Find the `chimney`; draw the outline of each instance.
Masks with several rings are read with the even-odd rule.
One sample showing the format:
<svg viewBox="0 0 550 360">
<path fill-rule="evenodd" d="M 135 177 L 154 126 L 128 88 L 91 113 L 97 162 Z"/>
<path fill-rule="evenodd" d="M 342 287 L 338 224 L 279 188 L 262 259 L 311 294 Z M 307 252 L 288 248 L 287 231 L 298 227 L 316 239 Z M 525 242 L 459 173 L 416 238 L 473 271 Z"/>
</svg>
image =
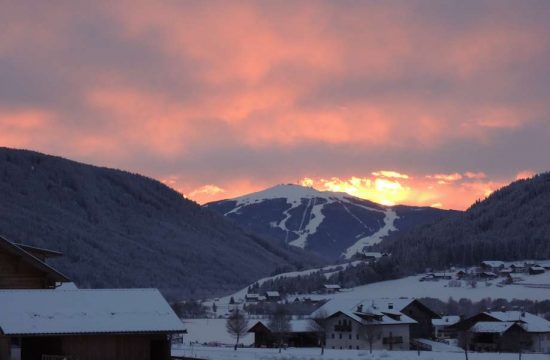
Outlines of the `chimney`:
<svg viewBox="0 0 550 360">
<path fill-rule="evenodd" d="M 389 303 L 388 305 L 388 309 L 393 309 L 393 303 Z"/>
<path fill-rule="evenodd" d="M 363 310 L 363 305 L 361 304 L 360 303 L 357 307 L 357 312 L 362 312 Z"/>
</svg>

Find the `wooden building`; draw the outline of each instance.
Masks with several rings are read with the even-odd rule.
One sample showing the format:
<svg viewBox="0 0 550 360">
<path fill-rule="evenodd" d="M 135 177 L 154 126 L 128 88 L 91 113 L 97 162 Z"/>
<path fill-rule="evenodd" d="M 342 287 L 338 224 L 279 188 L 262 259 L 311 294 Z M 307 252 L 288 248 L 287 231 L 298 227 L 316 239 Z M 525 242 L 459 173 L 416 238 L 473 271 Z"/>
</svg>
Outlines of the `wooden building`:
<svg viewBox="0 0 550 360">
<path fill-rule="evenodd" d="M 65 276 L 46 264 L 45 260 L 50 257 L 61 256 L 61 253 L 44 249 L 13 243 L 0 235 L 0 289 L 52 289 L 64 282 L 69 282 L 69 279 Z"/>
<path fill-rule="evenodd" d="M 319 346 L 319 331 L 315 329 L 310 320 L 290 320 L 290 330 L 282 334 L 272 331 L 269 326 L 269 320 L 257 321 L 248 331 L 250 333 L 254 333 L 254 346 L 258 348 L 268 348 L 277 347 L 280 340 L 281 340 L 285 346 L 296 347 L 314 347 Z"/>
<path fill-rule="evenodd" d="M 25 360 L 42 360 L 45 355 L 60 359 L 97 360 L 170 360 L 170 335 L 184 332 L 183 324 L 167 303 L 157 289 L 127 289 L 105 290 L 94 290 L 0 290 L 0 360 L 10 360 L 12 356 L 10 343 L 18 343 L 21 353 L 13 356 Z"/>
</svg>

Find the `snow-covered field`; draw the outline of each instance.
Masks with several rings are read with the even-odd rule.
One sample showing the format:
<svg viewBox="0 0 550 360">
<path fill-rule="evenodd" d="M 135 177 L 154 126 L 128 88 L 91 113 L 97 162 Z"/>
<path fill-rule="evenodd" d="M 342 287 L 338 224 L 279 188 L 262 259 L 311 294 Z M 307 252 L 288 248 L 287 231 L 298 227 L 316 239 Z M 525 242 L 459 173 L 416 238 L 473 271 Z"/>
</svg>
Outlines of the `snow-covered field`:
<svg viewBox="0 0 550 360">
<path fill-rule="evenodd" d="M 226 331 L 226 319 L 183 319 L 184 325 L 188 333 L 184 337 L 186 344 L 193 343 L 206 344 L 224 344 L 229 345 L 235 343 L 235 339 Z M 246 335 L 239 340 L 239 343 L 248 346 L 254 344 L 254 334 L 251 333 Z M 249 323 L 252 324 L 253 320 Z"/>
<path fill-rule="evenodd" d="M 208 360 L 230 360 L 234 359 L 243 360 L 350 360 L 354 359 L 377 360 L 461 360 L 465 359 L 464 354 L 459 352 L 421 352 L 419 356 L 416 351 L 373 351 L 372 355 L 368 351 L 362 350 L 325 350 L 325 355 L 320 355 L 320 348 L 291 348 L 284 350 L 279 354 L 277 349 L 268 349 L 242 348 L 235 351 L 231 348 L 215 347 L 196 347 L 173 348 L 172 353 L 173 356 L 192 357 Z M 469 353 L 469 360 L 513 360 L 518 359 L 518 354 L 506 353 Z M 546 360 L 550 359 L 550 355 L 546 354 L 523 354 L 521 359 L 528 360 Z"/>
<path fill-rule="evenodd" d="M 428 297 L 437 298 L 445 301 L 452 297 L 456 300 L 463 298 L 467 298 L 473 301 L 478 301 L 484 298 L 522 299 L 537 300 L 546 300 L 550 299 L 550 271 L 544 274 L 536 275 L 529 275 L 525 274 L 525 280 L 521 283 L 511 285 L 497 286 L 502 280 L 501 278 L 486 282 L 490 285 L 488 287 L 485 282 L 478 282 L 476 288 L 468 287 L 464 281 L 461 287 L 448 287 L 449 281 L 445 280 L 420 282 L 419 279 L 424 275 L 413 276 L 400 279 L 374 283 L 354 288 L 349 291 L 327 296 L 328 297 L 358 298 L 403 297 L 410 297 L 417 298 Z"/>
</svg>

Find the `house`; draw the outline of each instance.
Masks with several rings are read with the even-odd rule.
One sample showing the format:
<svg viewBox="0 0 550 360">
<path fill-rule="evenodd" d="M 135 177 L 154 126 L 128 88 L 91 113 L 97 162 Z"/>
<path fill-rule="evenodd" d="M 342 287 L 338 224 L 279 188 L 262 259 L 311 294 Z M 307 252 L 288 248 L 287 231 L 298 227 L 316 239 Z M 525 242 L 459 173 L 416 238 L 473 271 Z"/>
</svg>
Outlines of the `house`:
<svg viewBox="0 0 550 360">
<path fill-rule="evenodd" d="M 280 341 L 287 346 L 294 347 L 315 347 L 319 345 L 319 332 L 314 325 L 311 319 L 306 319 L 304 320 L 290 320 L 290 330 L 282 334 L 272 330 L 270 326 L 269 320 L 262 320 L 258 321 L 251 326 L 248 331 L 250 333 L 254 333 L 254 346 L 258 348 L 265 347 L 270 348 L 279 346 L 279 341 Z"/>
<path fill-rule="evenodd" d="M 460 345 L 474 351 L 517 352 L 520 350 L 542 353 L 550 353 L 550 322 L 545 319 L 529 313 L 521 311 L 493 311 L 491 312 L 483 312 L 461 321 L 452 326 L 459 333 Z"/>
<path fill-rule="evenodd" d="M 324 292 L 324 293 L 329 294 L 333 294 L 341 291 L 341 286 L 336 284 L 326 284 L 323 286 Z"/>
<path fill-rule="evenodd" d="M 541 263 L 537 263 L 539 264 L 537 265 L 545 269 L 546 270 L 550 270 L 550 262 L 545 262 Z"/>
<path fill-rule="evenodd" d="M 174 334 L 185 332 L 182 323 L 157 289 L 78 290 L 67 277 L 45 263 L 48 258 L 62 256 L 59 252 L 13 243 L 4 237 L 0 237 L 0 359 L 42 360 L 47 356 L 51 359 L 105 360 L 146 359 L 170 359 L 170 337 Z"/>
<path fill-rule="evenodd" d="M 505 266 L 504 262 L 500 261 L 490 260 L 486 260 L 488 261 L 482 261 L 481 264 L 481 268 L 486 271 L 494 272 L 498 272 L 501 269 L 505 267 Z"/>
<path fill-rule="evenodd" d="M 455 329 L 450 326 L 454 325 L 460 321 L 460 316 L 443 316 L 439 319 L 432 319 L 432 324 L 434 328 L 434 337 L 437 339 L 441 339 L 456 338 L 457 333 Z"/>
<path fill-rule="evenodd" d="M 432 319 L 441 317 L 416 299 L 408 298 L 399 298 L 357 299 L 349 298 L 347 299 L 333 299 L 322 306 L 313 314 L 326 314 L 331 318 L 327 328 L 327 347 L 337 349 L 341 347 L 346 349 L 359 347 L 363 349 L 367 348 L 361 335 L 365 328 L 371 325 L 384 327 L 380 329 L 381 336 L 377 349 L 409 349 L 409 339 L 422 337 L 426 338 L 431 337 L 433 332 Z M 404 343 L 394 348 L 394 336 L 401 336 Z M 338 329 L 345 329 L 351 331 L 335 331 Z M 384 334 L 392 340 L 383 339 Z M 350 326 L 343 327 L 344 323 Z M 329 342 L 333 345 L 328 346 Z"/>
<path fill-rule="evenodd" d="M 479 274 L 479 278 L 486 280 L 494 279 L 498 277 L 498 275 L 493 272 L 488 271 L 484 271 Z"/>
<path fill-rule="evenodd" d="M 266 301 L 275 302 L 280 301 L 281 299 L 280 293 L 277 291 L 267 291 L 265 295 Z"/>
<path fill-rule="evenodd" d="M 259 294 L 255 294 L 249 293 L 245 295 L 245 301 L 248 303 L 255 303 L 259 301 Z"/>
<path fill-rule="evenodd" d="M 22 360 L 40 360 L 46 355 L 72 358 L 81 360 L 170 359 L 170 335 L 184 332 L 183 324 L 157 289 L 139 289 L 105 290 L 0 290 L 0 358 L 10 360 L 10 342 L 17 342 L 21 350 L 20 356 Z"/>
<path fill-rule="evenodd" d="M 504 268 L 500 270 L 498 271 L 500 272 L 498 272 L 500 276 L 504 277 L 508 277 L 508 275 L 513 273 L 513 270 L 510 268 Z"/>
<path fill-rule="evenodd" d="M 506 279 L 506 283 L 511 284 L 518 283 L 524 281 L 524 276 L 519 274 L 511 273 L 510 275 L 509 273 Z"/>
<path fill-rule="evenodd" d="M 528 271 L 530 275 L 534 275 L 541 274 L 545 273 L 545 269 L 543 267 L 536 265 L 534 266 L 529 267 Z"/>
<path fill-rule="evenodd" d="M 522 273 L 527 272 L 527 268 L 526 268 L 525 264 L 517 263 L 513 263 L 515 264 L 510 265 L 510 269 L 511 268 L 513 273 Z"/>
<path fill-rule="evenodd" d="M 431 272 L 426 274 L 418 281 L 430 281 L 447 280 L 451 280 L 452 278 L 452 273 L 436 272 L 435 273 Z"/>
<path fill-rule="evenodd" d="M 362 254 L 364 259 L 367 261 L 371 262 L 375 262 L 381 259 L 381 258 L 389 256 L 389 254 L 388 253 L 374 252 L 363 252 Z"/>
<path fill-rule="evenodd" d="M 396 312 L 383 312 L 377 309 L 364 307 L 360 305 L 353 311 L 338 311 L 330 315 L 326 320 L 326 347 L 330 349 L 368 349 L 372 346 L 373 349 L 382 350 L 408 350 L 410 341 L 410 325 L 416 322 L 406 315 Z"/>
<path fill-rule="evenodd" d="M 45 263 L 47 258 L 60 256 L 60 253 L 52 251 L 14 243 L 8 240 L 4 237 L 0 236 L 0 289 L 53 289 L 65 282 L 71 281 L 67 277 Z"/>
</svg>

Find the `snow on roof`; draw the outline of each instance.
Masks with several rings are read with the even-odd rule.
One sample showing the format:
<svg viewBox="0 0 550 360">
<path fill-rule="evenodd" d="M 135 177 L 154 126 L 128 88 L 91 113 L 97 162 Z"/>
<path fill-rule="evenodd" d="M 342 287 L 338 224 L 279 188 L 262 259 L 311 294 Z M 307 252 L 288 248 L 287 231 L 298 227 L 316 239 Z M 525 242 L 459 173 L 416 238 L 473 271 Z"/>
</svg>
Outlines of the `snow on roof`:
<svg viewBox="0 0 550 360">
<path fill-rule="evenodd" d="M 537 265 L 538 266 L 533 266 L 529 268 L 532 270 L 537 270 L 542 271 L 546 270 L 542 267 Z"/>
<path fill-rule="evenodd" d="M 267 291 L 266 293 L 267 297 L 279 297 L 280 295 L 278 291 Z"/>
<path fill-rule="evenodd" d="M 452 325 L 459 322 L 460 320 L 460 316 L 444 316 L 440 319 L 432 319 L 432 325 L 437 326 L 447 326 Z"/>
<path fill-rule="evenodd" d="M 336 284 L 326 284 L 325 283 L 324 288 L 329 289 L 341 289 L 341 286 Z"/>
<path fill-rule="evenodd" d="M 504 311 L 506 312 L 498 311 L 493 311 L 484 313 L 502 322 L 516 322 L 518 321 L 523 323 L 522 326 L 526 331 L 531 332 L 550 332 L 550 321 L 543 318 L 527 312 L 517 311 Z"/>
<path fill-rule="evenodd" d="M 107 290 L 0 290 L 0 327 L 5 335 L 79 334 L 104 333 L 142 333 L 165 332 L 181 332 L 185 330 L 182 323 L 157 289 L 123 289 Z"/>
<path fill-rule="evenodd" d="M 489 260 L 487 261 L 482 261 L 482 264 L 487 266 L 495 268 L 499 267 L 504 266 L 504 262 L 502 261 Z"/>
<path fill-rule="evenodd" d="M 78 288 L 74 282 L 67 282 L 63 283 L 59 286 L 54 289 L 56 290 L 77 290 Z"/>
<path fill-rule="evenodd" d="M 367 257 L 373 257 L 377 259 L 382 257 L 383 255 L 382 253 L 378 252 L 363 252 L 363 255 Z"/>
<path fill-rule="evenodd" d="M 497 321 L 493 322 L 479 322 L 472 326 L 470 330 L 475 333 L 497 333 L 501 334 L 507 331 L 511 327 L 516 323 L 512 321 L 502 322 Z"/>
<path fill-rule="evenodd" d="M 319 314 L 326 313 L 330 317 L 340 312 L 357 321 L 362 322 L 361 314 L 382 316 L 381 324 L 411 324 L 417 322 L 401 312 L 407 306 L 415 299 L 407 298 L 394 298 L 366 299 L 360 300 L 348 298 L 335 298 L 319 308 L 319 309 L 311 315 L 314 317 Z M 397 315 L 399 319 L 391 318 Z"/>
<path fill-rule="evenodd" d="M 291 330 L 291 332 L 298 333 L 310 332 L 314 332 L 314 326 L 311 319 L 301 319 L 297 320 L 291 320 L 289 321 Z M 267 328 L 270 329 L 269 322 L 269 320 L 260 320 L 258 321 L 253 323 L 249 330 L 259 323 L 260 323 Z"/>
</svg>

